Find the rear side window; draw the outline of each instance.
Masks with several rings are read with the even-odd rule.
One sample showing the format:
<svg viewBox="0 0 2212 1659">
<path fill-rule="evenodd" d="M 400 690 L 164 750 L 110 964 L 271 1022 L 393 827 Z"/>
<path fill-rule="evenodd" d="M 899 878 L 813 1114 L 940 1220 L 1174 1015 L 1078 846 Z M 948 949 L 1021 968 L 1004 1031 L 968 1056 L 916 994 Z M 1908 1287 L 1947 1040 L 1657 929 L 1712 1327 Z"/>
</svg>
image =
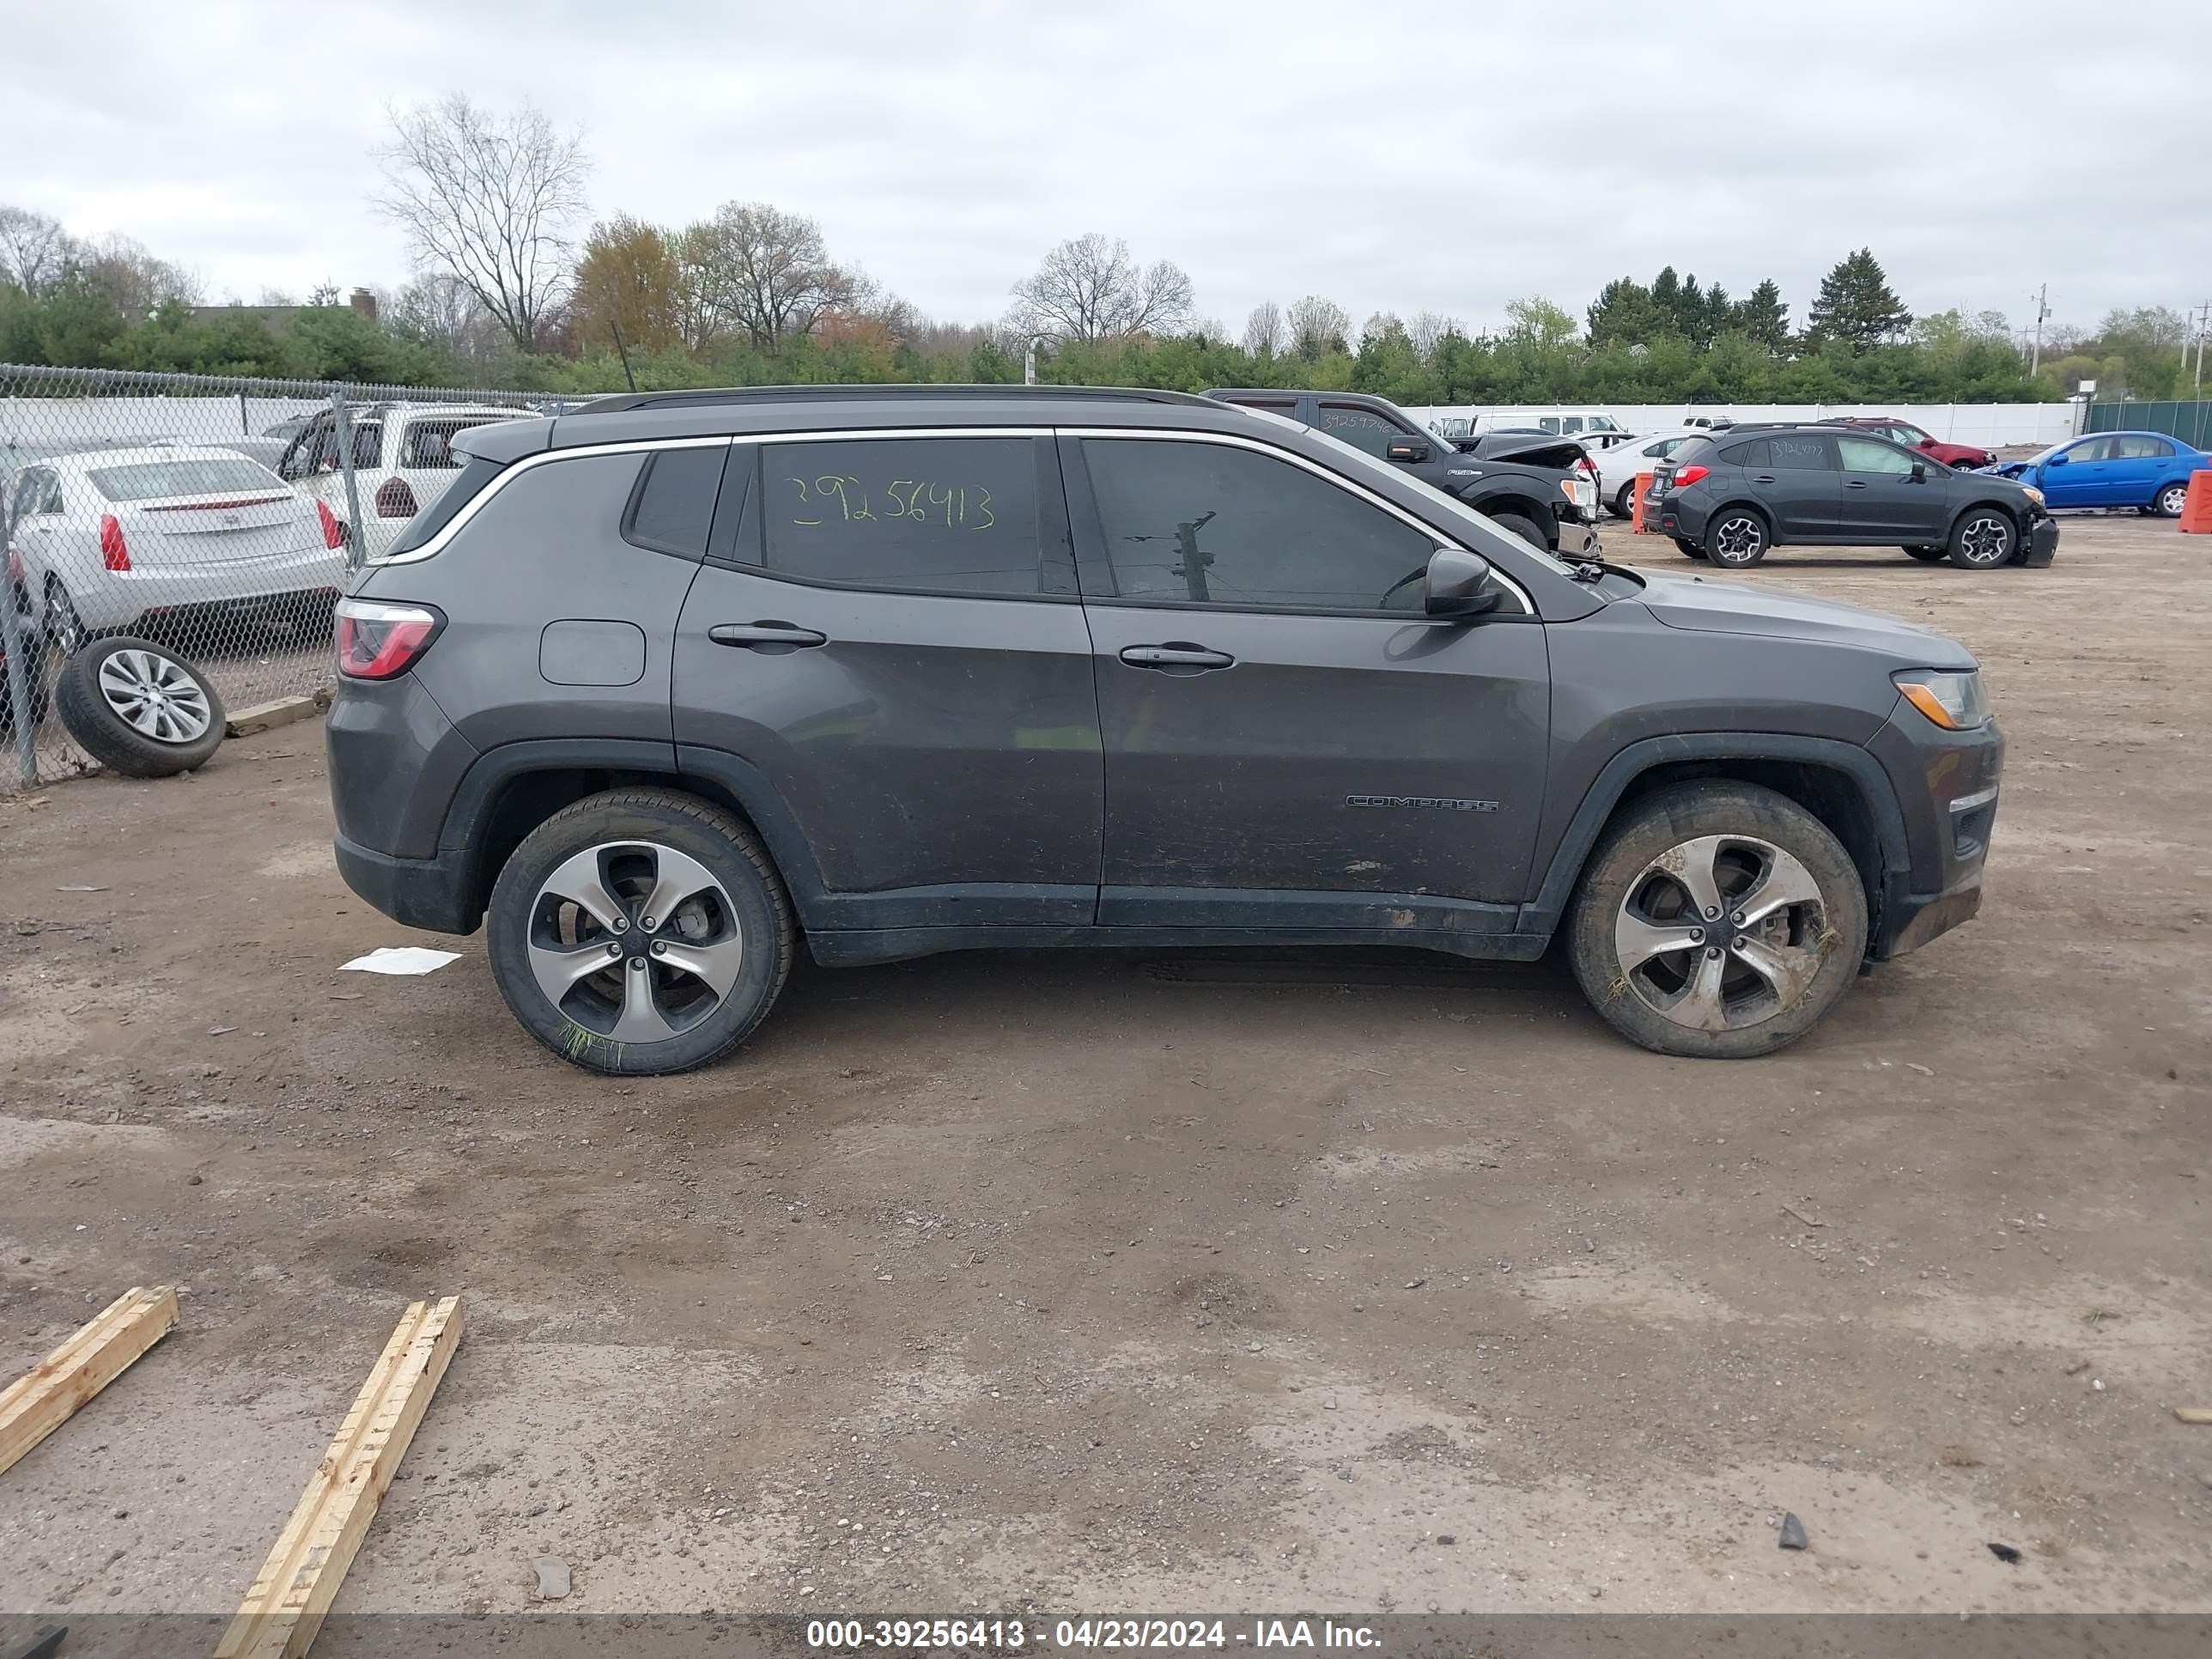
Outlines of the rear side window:
<svg viewBox="0 0 2212 1659">
<path fill-rule="evenodd" d="M 1779 470 L 1837 470 L 1837 463 L 1828 439 L 1821 436 L 1776 434 L 1768 438 L 1770 465 Z"/>
<path fill-rule="evenodd" d="M 897 591 L 985 596 L 1034 596 L 1040 592 L 1041 545 L 1036 444 L 1027 437 L 857 440 L 764 446 L 763 456 L 764 565 L 769 572 L 807 581 Z"/>
<path fill-rule="evenodd" d="M 491 422 L 490 416 L 458 419 L 419 419 L 410 422 L 404 428 L 398 465 L 406 469 L 457 469 L 462 465 L 451 448 L 452 438 L 459 432 Z"/>
<path fill-rule="evenodd" d="M 2166 440 L 2147 435 L 2127 435 L 2113 439 L 2113 454 L 2115 459 L 2129 459 L 2164 458 L 2172 454 L 2172 446 Z"/>
<path fill-rule="evenodd" d="M 728 446 L 660 450 L 649 456 L 634 490 L 623 520 L 623 533 L 626 540 L 644 548 L 696 559 L 704 556 Z"/>
</svg>

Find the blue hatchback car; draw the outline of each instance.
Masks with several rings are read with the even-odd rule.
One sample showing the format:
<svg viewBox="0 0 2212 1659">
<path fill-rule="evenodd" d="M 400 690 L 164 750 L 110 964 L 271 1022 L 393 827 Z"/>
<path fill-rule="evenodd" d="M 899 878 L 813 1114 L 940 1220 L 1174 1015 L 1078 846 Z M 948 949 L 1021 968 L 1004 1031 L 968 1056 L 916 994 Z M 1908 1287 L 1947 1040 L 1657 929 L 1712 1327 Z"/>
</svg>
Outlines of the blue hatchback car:
<svg viewBox="0 0 2212 1659">
<path fill-rule="evenodd" d="M 1996 470 L 2002 475 L 2041 490 L 2047 506 L 2052 509 L 2134 507 L 2159 516 L 2175 517 L 2181 512 L 2191 472 L 2212 468 L 2212 456 L 2166 434 L 2149 432 L 2118 432 L 2087 435 L 2058 444 L 2027 460 L 2005 464 Z"/>
</svg>

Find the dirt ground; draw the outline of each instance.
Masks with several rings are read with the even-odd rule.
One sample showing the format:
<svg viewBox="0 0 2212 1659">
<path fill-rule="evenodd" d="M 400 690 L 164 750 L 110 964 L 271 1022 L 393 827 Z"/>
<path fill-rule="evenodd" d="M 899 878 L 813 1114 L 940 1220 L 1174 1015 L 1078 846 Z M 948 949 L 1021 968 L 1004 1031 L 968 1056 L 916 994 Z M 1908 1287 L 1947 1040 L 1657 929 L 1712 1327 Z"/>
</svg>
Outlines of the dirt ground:
<svg viewBox="0 0 2212 1659">
<path fill-rule="evenodd" d="M 228 744 L 201 776 L 149 784 L 92 778 L 0 806 L 0 1377 L 24 1369 L 128 1285 L 179 1284 L 179 1330 L 0 1482 L 0 1610 L 229 1610 L 235 1603 L 407 1300 L 463 1292 L 469 1333 L 337 1604 L 340 1612 L 526 1608 L 538 1554 L 568 1562 L 580 1610 L 1364 1609 L 2212 1609 L 2212 1429 L 2181 1425 L 2172 1407 L 2212 1404 L 2211 546 L 2136 519 L 2074 519 L 2052 570 L 1975 575 L 1882 553 L 1784 552 L 1754 579 L 1937 623 L 1978 651 L 2012 747 L 1982 919 L 1865 979 L 1808 1041 L 1755 1063 L 1667 1061 L 1607 1035 L 1556 962 L 1510 970 L 1382 955 L 963 955 L 868 969 L 801 970 L 757 1042 L 717 1070 L 624 1086 L 571 1070 L 523 1036 L 492 988 L 479 939 L 426 979 L 337 974 L 341 960 L 409 937 L 349 896 L 333 871 L 318 725 Z M 1673 550 L 1613 530 L 1615 551 L 1678 569 Z M 1802 1517 L 1811 1551 L 1777 1550 L 1782 1511 Z"/>
</svg>

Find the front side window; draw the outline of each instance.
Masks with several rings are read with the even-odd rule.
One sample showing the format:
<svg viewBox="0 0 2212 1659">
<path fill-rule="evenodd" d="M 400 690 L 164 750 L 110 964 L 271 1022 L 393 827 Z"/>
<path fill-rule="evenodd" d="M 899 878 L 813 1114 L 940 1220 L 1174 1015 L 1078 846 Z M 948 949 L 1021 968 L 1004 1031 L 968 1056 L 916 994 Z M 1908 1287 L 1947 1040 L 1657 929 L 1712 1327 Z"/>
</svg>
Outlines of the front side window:
<svg viewBox="0 0 2212 1659">
<path fill-rule="evenodd" d="M 1423 574 L 1437 539 L 1326 479 L 1286 460 L 1225 444 L 1152 439 L 1087 439 L 1085 452 L 1108 555 L 1120 596 L 1156 605 L 1216 605 L 1269 609 L 1420 612 Z"/>
<path fill-rule="evenodd" d="M 2086 441 L 2064 452 L 2069 464 L 2105 461 L 2112 459 L 2113 440 L 2108 437 L 2099 437 Z"/>
<path fill-rule="evenodd" d="M 1319 429 L 1371 455 L 1383 458 L 1391 441 L 1407 436 L 1394 424 L 1371 410 L 1355 407 L 1324 404 L 1320 410 Z"/>
<path fill-rule="evenodd" d="M 1856 473 L 1909 475 L 1915 463 L 1911 458 L 1891 445 L 1864 438 L 1840 437 L 1837 440 L 1843 471 Z"/>
<path fill-rule="evenodd" d="M 892 590 L 984 596 L 1032 596 L 1040 592 L 1041 538 L 1035 441 L 1026 437 L 872 439 L 765 446 L 763 454 L 764 566 L 769 572 L 809 581 Z"/>
<path fill-rule="evenodd" d="M 1826 438 L 1812 435 L 1786 434 L 1777 433 L 1767 440 L 1770 465 L 1781 470 L 1836 470 L 1837 465 L 1834 453 Z"/>
</svg>

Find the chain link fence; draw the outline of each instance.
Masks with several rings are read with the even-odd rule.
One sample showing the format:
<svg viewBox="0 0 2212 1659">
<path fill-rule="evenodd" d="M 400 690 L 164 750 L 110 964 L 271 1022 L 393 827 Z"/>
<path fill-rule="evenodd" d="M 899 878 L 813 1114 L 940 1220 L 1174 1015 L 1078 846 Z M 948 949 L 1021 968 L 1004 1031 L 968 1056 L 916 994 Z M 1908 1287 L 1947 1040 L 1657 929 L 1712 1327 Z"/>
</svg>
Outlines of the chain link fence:
<svg viewBox="0 0 2212 1659">
<path fill-rule="evenodd" d="M 576 408 L 581 400 L 520 392 L 271 380 L 0 365 L 0 548 L 5 548 L 7 582 L 0 603 L 0 793 L 92 769 L 94 763 L 70 729 L 70 720 L 119 719 L 154 742 L 184 740 L 211 712 L 117 681 L 98 645 L 121 635 L 141 638 L 198 670 L 230 711 L 327 689 L 332 675 L 331 611 L 340 587 L 357 564 L 389 547 L 411 517 L 438 498 L 459 470 L 451 440 L 466 427 Z M 58 682 L 73 659 L 97 696 L 58 696 Z"/>
</svg>

